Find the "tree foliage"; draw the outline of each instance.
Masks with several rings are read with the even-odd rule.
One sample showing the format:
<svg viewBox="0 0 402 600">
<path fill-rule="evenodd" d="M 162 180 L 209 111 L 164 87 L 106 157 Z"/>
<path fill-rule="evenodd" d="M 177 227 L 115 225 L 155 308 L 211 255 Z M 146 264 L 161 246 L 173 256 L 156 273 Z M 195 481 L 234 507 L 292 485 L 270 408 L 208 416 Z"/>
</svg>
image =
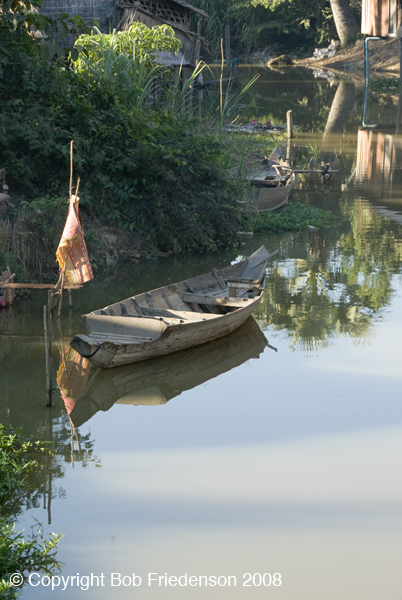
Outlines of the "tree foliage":
<svg viewBox="0 0 402 600">
<path fill-rule="evenodd" d="M 232 50 L 240 55 L 255 50 L 259 50 L 275 43 L 282 45 L 286 50 L 292 50 L 300 46 L 304 48 L 316 45 L 324 45 L 337 35 L 331 4 L 330 0 L 194 0 L 193 4 L 207 12 L 211 16 L 204 26 L 204 34 L 209 43 L 210 51 L 214 58 L 218 58 L 220 54 L 220 41 L 225 36 L 225 25 L 229 24 L 231 29 Z M 358 20 L 361 7 L 361 0 L 352 0 L 350 4 L 353 13 Z"/>
<path fill-rule="evenodd" d="M 81 196 L 83 210 L 100 224 L 114 225 L 124 231 L 136 233 L 151 246 L 161 251 L 202 251 L 230 243 L 238 227 L 238 212 L 236 200 L 240 191 L 226 173 L 226 147 L 214 131 L 202 126 L 189 107 L 190 89 L 186 83 L 180 91 L 174 78 L 168 83 L 164 79 L 165 68 L 153 66 L 152 58 L 159 49 L 177 50 L 178 44 L 168 27 L 147 32 L 141 27 L 133 27 L 128 33 L 103 35 L 99 33 L 80 38 L 77 46 L 82 47 L 74 71 L 57 61 L 52 63 L 42 60 L 39 52 L 28 68 L 14 68 L 10 78 L 0 77 L 0 154 L 4 156 L 10 185 L 14 191 L 25 195 L 24 200 L 52 196 L 59 205 L 59 197 L 67 194 L 69 170 L 69 142 L 74 139 L 74 173 L 81 178 Z M 138 51 L 136 44 L 139 38 L 143 41 Z M 159 79 L 156 85 L 156 67 Z"/>
</svg>

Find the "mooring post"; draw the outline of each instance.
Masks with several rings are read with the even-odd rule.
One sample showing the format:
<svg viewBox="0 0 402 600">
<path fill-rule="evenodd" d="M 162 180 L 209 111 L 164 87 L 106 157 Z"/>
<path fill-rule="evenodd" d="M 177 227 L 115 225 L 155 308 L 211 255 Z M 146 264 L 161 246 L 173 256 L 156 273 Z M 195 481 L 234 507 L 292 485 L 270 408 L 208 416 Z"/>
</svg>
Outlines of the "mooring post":
<svg viewBox="0 0 402 600">
<path fill-rule="evenodd" d="M 288 138 L 292 138 L 293 136 L 293 115 L 292 110 L 288 110 L 290 111 L 287 111 L 287 134 Z"/>
<path fill-rule="evenodd" d="M 289 137 L 288 136 L 287 145 L 287 150 L 286 163 L 287 161 L 290 166 L 291 160 L 291 141 L 290 143 L 291 138 Z"/>
</svg>

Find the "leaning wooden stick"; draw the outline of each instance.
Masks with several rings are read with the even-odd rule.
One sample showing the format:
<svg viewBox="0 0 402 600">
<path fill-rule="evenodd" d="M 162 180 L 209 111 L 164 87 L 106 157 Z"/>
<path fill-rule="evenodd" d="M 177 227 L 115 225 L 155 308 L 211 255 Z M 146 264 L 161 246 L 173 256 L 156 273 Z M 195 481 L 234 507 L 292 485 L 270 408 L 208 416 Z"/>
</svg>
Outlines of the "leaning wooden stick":
<svg viewBox="0 0 402 600">
<path fill-rule="evenodd" d="M 71 198 L 72 193 L 72 189 L 73 169 L 73 140 L 71 140 L 70 147 L 70 177 L 69 194 L 69 198 Z"/>
</svg>

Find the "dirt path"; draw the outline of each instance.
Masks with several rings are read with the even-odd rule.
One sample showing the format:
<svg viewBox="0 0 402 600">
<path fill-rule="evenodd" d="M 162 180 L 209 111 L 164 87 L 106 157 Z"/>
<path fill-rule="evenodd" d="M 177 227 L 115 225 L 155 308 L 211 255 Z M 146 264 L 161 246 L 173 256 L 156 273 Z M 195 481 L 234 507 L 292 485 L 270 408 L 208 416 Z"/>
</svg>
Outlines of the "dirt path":
<svg viewBox="0 0 402 600">
<path fill-rule="evenodd" d="M 363 40 L 358 40 L 355 45 L 340 52 L 333 57 L 322 60 L 300 59 L 294 62 L 295 64 L 315 68 L 324 68 L 332 70 L 364 77 L 364 44 Z M 369 43 L 369 55 L 370 73 L 372 77 L 375 74 L 387 77 L 399 77 L 399 39 L 392 39 L 383 40 L 374 40 Z"/>
</svg>

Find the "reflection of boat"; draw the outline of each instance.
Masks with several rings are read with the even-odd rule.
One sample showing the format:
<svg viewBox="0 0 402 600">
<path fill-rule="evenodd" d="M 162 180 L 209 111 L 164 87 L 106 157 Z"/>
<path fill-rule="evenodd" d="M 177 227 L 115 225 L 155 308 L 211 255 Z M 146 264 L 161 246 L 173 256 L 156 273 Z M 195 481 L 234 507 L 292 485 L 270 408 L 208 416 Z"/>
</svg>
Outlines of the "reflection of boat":
<svg viewBox="0 0 402 600">
<path fill-rule="evenodd" d="M 77 335 L 71 343 L 72 347 L 83 356 L 104 368 L 128 364 L 174 352 L 213 340 L 228 334 L 244 323 L 261 301 L 265 280 L 266 262 L 270 256 L 262 245 L 250 258 L 213 272 L 132 297 L 84 316 L 85 322 L 89 335 Z"/>
<path fill-rule="evenodd" d="M 170 355 L 153 359 L 133 365 L 128 365 L 112 370 L 97 370 L 89 382 L 83 395 L 75 404 L 70 416 L 75 426 L 78 427 L 88 420 L 100 410 L 108 411 L 114 403 L 151 406 L 163 404 L 185 391 L 196 387 L 209 380 L 242 364 L 252 358 L 258 358 L 267 344 L 267 339 L 251 316 L 242 326 L 225 338 L 221 338 L 212 342 Z"/>
<path fill-rule="evenodd" d="M 251 172 L 249 179 L 249 183 L 254 186 L 253 195 L 251 199 L 251 206 L 259 212 L 271 211 L 276 209 L 283 205 L 287 200 L 295 182 L 295 174 L 287 162 L 283 160 L 282 155 L 277 147 L 269 157 L 261 162 L 258 168 Z"/>
</svg>

